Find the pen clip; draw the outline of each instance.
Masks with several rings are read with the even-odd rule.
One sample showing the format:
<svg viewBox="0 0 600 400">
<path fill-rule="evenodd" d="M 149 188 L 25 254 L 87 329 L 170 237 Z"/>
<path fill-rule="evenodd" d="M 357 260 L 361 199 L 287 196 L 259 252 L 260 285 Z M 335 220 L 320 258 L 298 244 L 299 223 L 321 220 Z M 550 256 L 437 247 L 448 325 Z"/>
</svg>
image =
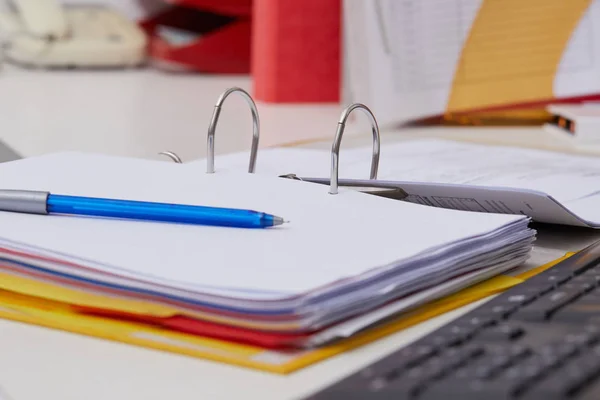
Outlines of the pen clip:
<svg viewBox="0 0 600 400">
<path fill-rule="evenodd" d="M 407 192 L 395 183 L 390 183 L 379 181 L 368 182 L 360 180 L 346 179 L 338 179 L 338 185 L 342 187 L 346 187 L 366 194 L 370 194 L 382 197 L 398 200 L 403 200 L 409 196 Z M 330 185 L 330 180 L 326 178 L 316 178 L 298 177 L 295 173 L 281 175 L 278 177 L 289 179 L 326 185 Z"/>
</svg>

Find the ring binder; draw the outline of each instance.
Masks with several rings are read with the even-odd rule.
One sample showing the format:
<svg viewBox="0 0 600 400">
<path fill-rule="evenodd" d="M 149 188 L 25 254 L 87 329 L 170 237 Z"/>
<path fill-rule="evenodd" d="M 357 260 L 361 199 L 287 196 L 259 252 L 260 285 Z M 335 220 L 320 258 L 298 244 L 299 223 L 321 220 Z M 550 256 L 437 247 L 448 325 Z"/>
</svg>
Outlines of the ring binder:
<svg viewBox="0 0 600 400">
<path fill-rule="evenodd" d="M 260 123 L 258 111 L 255 103 L 249 93 L 238 87 L 232 87 L 223 92 L 218 99 L 216 103 L 208 130 L 207 143 L 207 173 L 214 173 L 214 159 L 215 155 L 214 142 L 215 133 L 222 106 L 226 98 L 232 93 L 237 92 L 246 100 L 251 110 L 253 121 L 253 138 L 251 146 L 251 152 L 248 173 L 254 173 L 255 169 L 259 142 L 260 130 Z M 183 163 L 181 158 L 175 152 L 169 151 L 163 151 L 158 154 L 168 156 L 174 163 Z"/>
<path fill-rule="evenodd" d="M 373 136 L 373 147 L 370 176 L 370 180 L 376 180 L 378 170 L 380 154 L 380 131 L 375 116 L 367 106 L 361 103 L 353 103 L 343 111 L 338 122 L 336 133 L 332 147 L 332 156 L 329 194 L 337 194 L 340 185 L 339 174 L 339 153 L 343 134 L 348 117 L 354 110 L 358 109 L 365 113 L 370 122 Z M 260 125 L 257 107 L 251 96 L 243 89 L 236 87 L 232 87 L 223 92 L 216 103 L 209 127 L 207 141 L 207 173 L 215 173 L 214 160 L 215 156 L 214 145 L 214 137 L 222 106 L 226 98 L 232 93 L 237 92 L 245 98 L 251 109 L 253 120 L 253 138 L 248 173 L 254 173 L 256 163 L 259 140 Z M 367 186 L 372 194 L 400 199 L 406 197 L 406 193 L 400 188 L 378 184 Z M 291 179 L 311 181 L 317 183 L 322 183 L 322 179 L 316 178 L 300 178 L 293 174 L 279 175 L 279 177 Z M 176 153 L 169 151 L 164 151 L 158 154 L 169 156 L 175 163 L 182 163 L 181 159 Z M 357 185 L 351 182 L 342 182 L 342 186 L 346 186 L 365 189 L 365 184 Z"/>
<path fill-rule="evenodd" d="M 253 124 L 253 138 L 251 148 L 250 160 L 248 172 L 254 174 L 257 155 L 259 140 L 259 131 L 260 129 L 258 111 L 255 103 L 251 96 L 243 89 L 236 87 L 232 87 L 223 92 L 216 103 L 208 130 L 207 145 L 208 149 L 207 160 L 207 173 L 214 173 L 214 154 L 215 156 L 214 143 L 215 131 L 222 106 L 225 100 L 230 94 L 235 92 L 240 94 L 247 102 L 252 112 Z"/>
<path fill-rule="evenodd" d="M 375 117 L 371 111 L 366 105 L 359 103 L 354 103 L 349 106 L 343 111 L 338 124 L 335 138 L 332 147 L 331 177 L 330 178 L 330 194 L 338 194 L 339 168 L 339 154 L 341 142 L 347 119 L 352 112 L 357 109 L 362 111 L 366 114 L 370 121 L 373 135 L 373 151 L 371 164 L 370 179 L 376 179 L 378 169 L 380 153 L 380 131 Z"/>
<path fill-rule="evenodd" d="M 330 185 L 330 194 L 337 194 L 339 186 L 348 187 L 364 193 L 400 200 L 405 199 L 408 195 L 402 188 L 393 183 L 380 182 L 376 180 L 378 169 L 380 153 L 380 133 L 376 119 L 370 109 L 362 103 L 354 103 L 349 106 L 343 111 L 339 121 L 335 138 L 332 147 L 332 166 L 330 178 L 300 177 L 293 173 L 278 175 L 283 178 Z M 338 179 L 339 165 L 339 152 L 346 121 L 350 114 L 354 109 L 360 109 L 367 114 L 371 123 L 373 135 L 373 152 L 371 165 L 370 178 L 372 182 L 358 181 L 350 179 Z"/>
<path fill-rule="evenodd" d="M 182 161 L 181 159 L 176 153 L 169 151 L 163 151 L 158 154 L 160 155 L 164 155 L 168 157 L 173 161 L 176 163 L 180 163 L 181 165 Z"/>
</svg>

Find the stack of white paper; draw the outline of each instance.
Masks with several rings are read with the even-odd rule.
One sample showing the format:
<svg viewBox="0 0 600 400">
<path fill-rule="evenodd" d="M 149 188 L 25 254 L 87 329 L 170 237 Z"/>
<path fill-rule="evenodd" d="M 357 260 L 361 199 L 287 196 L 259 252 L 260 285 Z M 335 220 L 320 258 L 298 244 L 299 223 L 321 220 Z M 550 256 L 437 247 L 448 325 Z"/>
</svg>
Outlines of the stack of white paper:
<svg viewBox="0 0 600 400">
<path fill-rule="evenodd" d="M 382 147 L 378 178 L 380 182 L 402 188 L 408 195 L 404 200 L 410 202 L 438 207 L 468 211 L 528 215 L 536 221 L 599 228 L 600 221 L 600 158 L 512 147 L 483 145 L 437 139 L 425 139 L 387 144 Z M 323 183 L 327 183 L 331 158 L 330 151 L 281 148 L 262 150 L 257 160 L 257 173 L 269 175 L 279 175 L 294 173 L 301 177 L 312 177 L 323 178 Z M 371 151 L 369 147 L 345 149 L 340 156 L 340 177 L 362 181 L 368 177 Z M 247 153 L 237 153 L 220 157 L 217 164 L 221 169 L 242 171 L 247 160 Z M 204 160 L 190 162 L 202 173 Z"/>
<path fill-rule="evenodd" d="M 406 307 L 519 265 L 528 257 L 535 232 L 528 228 L 528 218 L 523 216 L 475 213 L 435 208 L 377 197 L 349 190 L 331 196 L 323 185 L 256 174 L 221 172 L 205 175 L 197 166 L 74 153 L 68 153 L 21 160 L 0 165 L 3 189 L 43 190 L 58 194 L 252 209 L 279 215 L 289 220 L 289 224 L 269 229 L 242 229 L 50 215 L 46 216 L 0 212 L 0 268 L 19 274 L 106 294 L 166 303 L 178 307 L 183 314 L 233 325 L 288 332 L 313 331 L 352 317 L 370 315 L 361 326 L 383 317 L 374 311 L 391 313 L 390 301 L 404 298 Z M 345 325 L 351 331 L 358 327 Z"/>
</svg>

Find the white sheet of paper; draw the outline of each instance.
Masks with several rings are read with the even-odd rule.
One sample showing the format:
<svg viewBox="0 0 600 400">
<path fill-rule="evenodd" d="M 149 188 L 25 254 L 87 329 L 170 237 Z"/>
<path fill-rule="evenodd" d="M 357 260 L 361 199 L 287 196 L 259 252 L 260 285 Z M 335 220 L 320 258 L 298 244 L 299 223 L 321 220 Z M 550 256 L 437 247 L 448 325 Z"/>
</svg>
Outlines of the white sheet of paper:
<svg viewBox="0 0 600 400">
<path fill-rule="evenodd" d="M 386 145 L 382 153 L 379 178 L 426 182 L 438 182 L 480 186 L 490 186 L 520 188 L 545 192 L 561 202 L 566 202 L 600 190 L 600 158 L 585 156 L 577 156 L 545 151 L 496 146 L 489 146 L 432 139 Z"/>
<path fill-rule="evenodd" d="M 502 273 L 511 268 L 512 263 L 503 263 L 487 270 L 480 270 L 469 273 L 436 286 L 399 300 L 377 309 L 324 330 L 313 336 L 309 340 L 306 345 L 309 346 L 318 346 L 334 340 L 350 337 L 355 334 L 391 317 L 411 310 L 426 303 L 443 297 Z"/>
<path fill-rule="evenodd" d="M 0 165 L 4 188 L 47 190 L 57 194 L 116 198 L 254 209 L 282 216 L 292 222 L 279 228 L 254 230 L 124 221 L 62 216 L 40 216 L 0 212 L 0 237 L 24 244 L 40 254 L 60 254 L 67 259 L 78 260 L 99 271 L 183 290 L 208 292 L 228 289 L 247 299 L 282 298 L 293 296 L 398 263 L 434 249 L 442 250 L 448 244 L 468 238 L 475 238 L 521 219 L 517 216 L 467 213 L 399 202 L 344 190 L 338 195 L 332 195 L 321 185 L 251 174 L 222 173 L 204 174 L 184 165 L 84 154 L 70 153 L 26 159 Z"/>
<path fill-rule="evenodd" d="M 526 214 L 540 221 L 580 226 L 600 225 L 600 218 L 593 195 L 600 194 L 600 158 L 521 148 L 483 145 L 436 139 L 424 139 L 382 145 L 378 180 L 398 182 L 410 195 L 406 200 L 417 203 L 462 210 L 486 212 Z M 275 175 L 294 173 L 301 177 L 329 178 L 330 152 L 325 150 L 285 149 L 269 149 L 258 155 L 257 173 Z M 340 155 L 340 178 L 355 179 L 367 179 L 370 168 L 371 147 L 345 149 Z M 237 153 L 217 158 L 217 163 L 223 170 L 239 170 L 243 159 L 247 164 L 247 153 Z M 200 167 L 204 161 L 199 160 L 189 164 Z"/>
</svg>

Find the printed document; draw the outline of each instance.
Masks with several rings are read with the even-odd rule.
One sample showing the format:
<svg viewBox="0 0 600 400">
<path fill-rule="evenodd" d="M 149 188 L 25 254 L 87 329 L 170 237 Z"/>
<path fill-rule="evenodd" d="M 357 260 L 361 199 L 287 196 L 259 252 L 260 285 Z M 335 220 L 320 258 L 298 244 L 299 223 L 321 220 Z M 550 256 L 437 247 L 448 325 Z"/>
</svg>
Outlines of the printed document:
<svg viewBox="0 0 600 400">
<path fill-rule="evenodd" d="M 483 145 L 436 139 L 425 139 L 387 144 L 382 147 L 377 180 L 397 183 L 409 195 L 404 200 L 421 204 L 468 211 L 514 214 L 526 214 L 542 222 L 558 223 L 582 226 L 600 226 L 600 207 L 596 207 L 600 199 L 600 158 L 521 148 Z M 293 173 L 300 177 L 329 179 L 331 156 L 328 150 L 316 150 L 281 148 L 261 150 L 257 162 L 257 174 L 281 175 Z M 370 169 L 371 146 L 345 149 L 340 153 L 340 179 L 367 180 Z M 247 162 L 247 153 L 238 153 L 218 157 L 217 164 L 220 168 L 230 170 L 243 170 Z M 191 164 L 203 164 L 202 159 Z"/>
</svg>

